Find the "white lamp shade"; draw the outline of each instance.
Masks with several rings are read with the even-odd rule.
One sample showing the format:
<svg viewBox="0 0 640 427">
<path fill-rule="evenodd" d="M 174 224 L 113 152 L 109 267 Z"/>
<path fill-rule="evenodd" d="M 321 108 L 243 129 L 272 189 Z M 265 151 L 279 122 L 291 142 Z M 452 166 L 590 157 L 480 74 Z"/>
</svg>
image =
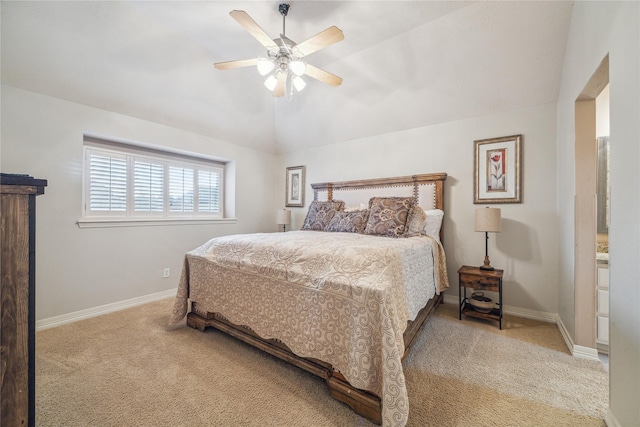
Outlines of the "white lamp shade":
<svg viewBox="0 0 640 427">
<path fill-rule="evenodd" d="M 475 217 L 474 228 L 476 232 L 501 232 L 501 209 L 497 208 L 478 208 L 475 212 Z"/>
<path fill-rule="evenodd" d="M 275 88 L 277 83 L 277 79 L 272 75 L 270 75 L 266 80 L 264 83 L 265 87 L 270 91 L 273 91 Z"/>
<path fill-rule="evenodd" d="M 257 68 L 259 73 L 264 76 L 271 72 L 275 67 L 274 63 L 270 60 L 264 58 L 260 58 L 257 64 Z"/>
<path fill-rule="evenodd" d="M 306 86 L 306 82 L 300 77 L 299 76 L 295 76 L 292 81 L 293 81 L 294 86 L 298 92 L 302 91 Z"/>
<path fill-rule="evenodd" d="M 301 61 L 297 60 L 289 63 L 289 67 L 294 74 L 298 76 L 302 76 L 305 72 L 306 68 L 306 64 Z"/>
<path fill-rule="evenodd" d="M 291 212 L 290 210 L 282 209 L 284 210 L 280 210 L 277 212 L 276 223 L 279 225 L 289 225 L 291 222 Z"/>
</svg>

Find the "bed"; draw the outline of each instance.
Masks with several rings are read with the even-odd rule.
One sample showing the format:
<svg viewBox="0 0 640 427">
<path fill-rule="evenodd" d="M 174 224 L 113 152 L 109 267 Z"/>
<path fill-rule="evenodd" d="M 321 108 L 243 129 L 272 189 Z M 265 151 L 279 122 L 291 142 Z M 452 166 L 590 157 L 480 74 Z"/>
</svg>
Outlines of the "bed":
<svg viewBox="0 0 640 427">
<path fill-rule="evenodd" d="M 385 426 L 403 426 L 407 423 L 409 407 L 402 363 L 419 331 L 442 298 L 442 293 L 448 286 L 444 251 L 441 243 L 445 172 L 402 177 L 312 184 L 314 199 L 306 215 L 302 230 L 277 233 L 260 233 L 218 237 L 186 254 L 171 321 L 174 325 L 186 316 L 188 326 L 202 330 L 213 327 L 316 375 L 326 380 L 331 396 L 349 405 L 354 411 L 377 424 Z"/>
</svg>

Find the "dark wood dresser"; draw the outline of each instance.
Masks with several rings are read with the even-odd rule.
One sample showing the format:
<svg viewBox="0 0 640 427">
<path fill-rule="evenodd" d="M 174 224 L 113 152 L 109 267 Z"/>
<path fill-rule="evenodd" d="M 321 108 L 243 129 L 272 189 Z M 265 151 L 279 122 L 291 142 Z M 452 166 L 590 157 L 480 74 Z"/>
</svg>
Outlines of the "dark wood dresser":
<svg viewBox="0 0 640 427">
<path fill-rule="evenodd" d="M 1 253 L 0 318 L 0 394 L 1 398 L 0 415 L 0 425 L 8 427 L 25 426 L 35 426 L 35 200 L 37 195 L 43 194 L 48 181 L 24 175 L 0 174 L 0 249 Z"/>
</svg>

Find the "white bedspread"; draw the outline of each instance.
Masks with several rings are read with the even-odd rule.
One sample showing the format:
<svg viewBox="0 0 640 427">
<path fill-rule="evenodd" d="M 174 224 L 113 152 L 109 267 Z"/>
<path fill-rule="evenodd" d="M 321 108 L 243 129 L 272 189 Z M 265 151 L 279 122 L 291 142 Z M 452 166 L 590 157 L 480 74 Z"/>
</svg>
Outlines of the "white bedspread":
<svg viewBox="0 0 640 427">
<path fill-rule="evenodd" d="M 424 236 L 397 239 L 350 233 L 335 233 L 308 231 L 293 231 L 285 233 L 267 233 L 227 236 L 214 239 L 187 254 L 172 317 L 172 323 L 179 322 L 187 313 L 188 299 L 197 302 L 200 308 L 221 314 L 235 324 L 248 326 L 263 338 L 278 338 L 299 356 L 315 358 L 329 363 L 343 374 L 354 387 L 370 391 L 383 398 L 383 426 L 404 426 L 408 417 L 408 401 L 401 361 L 404 351 L 403 333 L 407 325 L 434 294 L 448 288 L 443 249 L 434 239 Z"/>
</svg>

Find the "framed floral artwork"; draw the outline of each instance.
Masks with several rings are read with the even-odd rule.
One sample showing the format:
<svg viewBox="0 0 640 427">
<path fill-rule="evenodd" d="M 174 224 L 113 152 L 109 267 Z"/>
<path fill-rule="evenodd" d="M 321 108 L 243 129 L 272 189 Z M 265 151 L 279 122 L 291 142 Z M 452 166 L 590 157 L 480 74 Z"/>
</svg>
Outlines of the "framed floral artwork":
<svg viewBox="0 0 640 427">
<path fill-rule="evenodd" d="M 521 152 L 522 134 L 474 141 L 475 142 L 474 204 L 515 203 L 521 203 L 522 199 L 521 183 L 522 179 L 522 156 Z"/>
<path fill-rule="evenodd" d="M 286 207 L 304 207 L 305 177 L 305 166 L 297 166 L 295 167 L 287 167 L 286 170 Z"/>
</svg>

